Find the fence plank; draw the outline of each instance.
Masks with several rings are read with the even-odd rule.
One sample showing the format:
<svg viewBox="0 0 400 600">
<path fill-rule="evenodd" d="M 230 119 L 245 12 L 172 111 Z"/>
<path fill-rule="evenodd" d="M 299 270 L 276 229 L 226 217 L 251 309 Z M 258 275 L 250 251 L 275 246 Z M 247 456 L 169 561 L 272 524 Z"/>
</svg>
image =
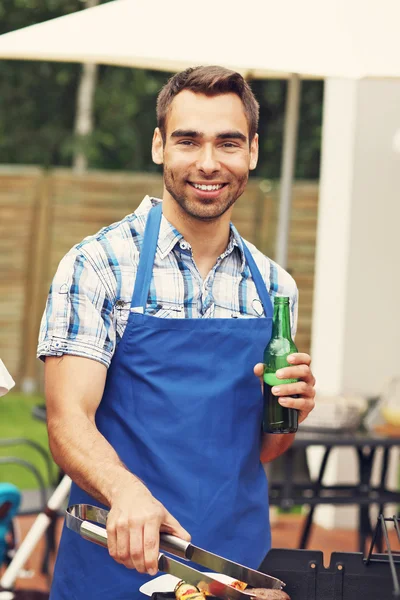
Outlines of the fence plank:
<svg viewBox="0 0 400 600">
<path fill-rule="evenodd" d="M 25 345 L 25 328 L 28 321 L 29 300 L 28 293 L 29 289 L 28 282 L 30 267 L 29 257 L 32 237 L 34 233 L 35 203 L 37 190 L 43 174 L 41 169 L 29 167 L 10 167 L 2 166 L 0 170 L 0 356 L 16 381 L 20 382 L 22 376 L 24 359 L 30 351 Z"/>
<path fill-rule="evenodd" d="M 41 178 L 35 205 L 35 217 L 33 221 L 34 234 L 30 243 L 29 273 L 27 280 L 27 289 L 25 307 L 24 347 L 28 348 L 22 364 L 21 389 L 27 393 L 34 392 L 37 386 L 37 372 L 36 349 L 38 337 L 38 331 L 46 296 L 43 283 L 48 274 L 46 269 L 47 263 L 51 200 L 50 178 L 45 175 Z"/>
</svg>

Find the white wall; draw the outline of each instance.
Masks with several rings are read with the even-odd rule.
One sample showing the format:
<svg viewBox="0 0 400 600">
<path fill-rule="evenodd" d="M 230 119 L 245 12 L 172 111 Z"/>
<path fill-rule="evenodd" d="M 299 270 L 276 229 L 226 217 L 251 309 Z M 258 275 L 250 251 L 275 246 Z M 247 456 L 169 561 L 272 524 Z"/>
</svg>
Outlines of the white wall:
<svg viewBox="0 0 400 600">
<path fill-rule="evenodd" d="M 393 142 L 396 132 L 400 130 L 400 81 L 370 82 L 365 81 L 358 84 L 356 138 L 355 136 L 351 232 L 349 253 L 346 300 L 346 342 L 344 346 L 343 384 L 345 390 L 358 391 L 367 395 L 379 394 L 386 380 L 400 374 L 400 153 L 393 150 Z"/>
<path fill-rule="evenodd" d="M 400 80 L 356 81 L 335 79 L 327 81 L 325 89 L 320 193 L 312 340 L 313 369 L 317 379 L 317 390 L 323 394 L 358 393 L 369 397 L 379 394 L 387 380 L 400 374 L 400 143 Z M 354 481 L 357 461 L 349 449 L 336 452 L 328 464 L 327 481 Z M 352 526 L 356 523 L 354 510 L 324 507 L 317 510 L 317 521 L 326 526 Z M 318 461 L 318 452 L 309 451 L 312 468 Z M 392 468 L 392 479 L 397 470 Z"/>
<path fill-rule="evenodd" d="M 313 364 L 313 369 L 317 379 L 319 389 L 326 394 L 338 394 L 342 391 L 343 347 L 345 343 L 346 293 L 352 209 L 353 181 L 353 162 L 355 142 L 357 83 L 349 80 L 329 80 L 325 82 L 324 97 L 322 151 L 318 221 L 317 234 L 311 353 Z"/>
</svg>

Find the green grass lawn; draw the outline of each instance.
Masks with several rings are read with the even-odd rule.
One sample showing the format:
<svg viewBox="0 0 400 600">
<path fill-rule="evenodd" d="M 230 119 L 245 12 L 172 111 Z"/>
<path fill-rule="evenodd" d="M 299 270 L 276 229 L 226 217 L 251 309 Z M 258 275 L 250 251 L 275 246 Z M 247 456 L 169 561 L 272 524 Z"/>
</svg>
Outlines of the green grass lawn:
<svg viewBox="0 0 400 600">
<path fill-rule="evenodd" d="M 45 486 L 49 486 L 48 472 L 45 460 L 35 449 L 27 445 L 9 446 L 1 446 L 1 440 L 13 438 L 27 438 L 39 444 L 48 452 L 48 441 L 46 424 L 32 416 L 32 409 L 36 405 L 45 403 L 41 396 L 28 396 L 21 393 L 9 393 L 5 396 L 0 397 L 0 482 L 7 482 L 12 483 L 21 489 L 36 489 L 40 486 L 35 476 L 24 467 L 16 464 L 11 465 L 1 463 L 2 457 L 9 457 L 14 456 L 31 463 L 37 468 L 44 480 Z M 54 477 L 56 471 L 56 467 L 52 462 L 52 472 Z"/>
</svg>

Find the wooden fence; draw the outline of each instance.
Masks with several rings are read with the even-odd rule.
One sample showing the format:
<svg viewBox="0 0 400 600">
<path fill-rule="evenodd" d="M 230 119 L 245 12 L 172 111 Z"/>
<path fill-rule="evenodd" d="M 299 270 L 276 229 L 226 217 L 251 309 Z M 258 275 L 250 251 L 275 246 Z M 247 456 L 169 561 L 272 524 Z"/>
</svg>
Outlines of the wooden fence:
<svg viewBox="0 0 400 600">
<path fill-rule="evenodd" d="M 92 171 L 82 176 L 73 175 L 68 169 L 56 169 L 47 172 L 41 169 L 3 166 L 0 170 L 0 355 L 19 386 L 28 389 L 41 388 L 43 367 L 35 357 L 39 325 L 51 280 L 62 256 L 76 243 L 86 236 L 134 211 L 146 194 L 161 196 L 163 180 L 158 175 Z M 297 182 L 294 187 L 289 250 L 288 269 L 296 280 L 300 291 L 299 324 L 296 341 L 300 350 L 309 351 L 310 341 L 314 270 L 315 241 L 318 203 L 318 188 L 316 182 Z M 264 252 L 273 258 L 277 217 L 278 187 L 273 181 L 251 178 L 244 194 L 235 207 L 233 219 L 242 236 L 257 245 Z"/>
</svg>

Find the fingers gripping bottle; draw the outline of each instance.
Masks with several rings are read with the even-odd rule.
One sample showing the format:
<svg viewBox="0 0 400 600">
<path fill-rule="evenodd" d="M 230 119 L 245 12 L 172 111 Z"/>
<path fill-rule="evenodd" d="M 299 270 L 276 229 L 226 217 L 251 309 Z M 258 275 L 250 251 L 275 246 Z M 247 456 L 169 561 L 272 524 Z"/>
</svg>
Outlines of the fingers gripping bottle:
<svg viewBox="0 0 400 600">
<path fill-rule="evenodd" d="M 263 393 L 264 397 L 263 430 L 266 433 L 275 433 L 279 434 L 290 433 L 295 433 L 298 428 L 298 410 L 279 405 L 279 397 L 274 395 L 271 390 L 272 387 L 297 381 L 297 379 L 278 379 L 276 376 L 276 371 L 290 365 L 287 361 L 287 356 L 298 351 L 291 337 L 289 302 L 289 297 L 274 297 L 274 312 L 272 334 L 271 339 L 264 352 Z"/>
</svg>

